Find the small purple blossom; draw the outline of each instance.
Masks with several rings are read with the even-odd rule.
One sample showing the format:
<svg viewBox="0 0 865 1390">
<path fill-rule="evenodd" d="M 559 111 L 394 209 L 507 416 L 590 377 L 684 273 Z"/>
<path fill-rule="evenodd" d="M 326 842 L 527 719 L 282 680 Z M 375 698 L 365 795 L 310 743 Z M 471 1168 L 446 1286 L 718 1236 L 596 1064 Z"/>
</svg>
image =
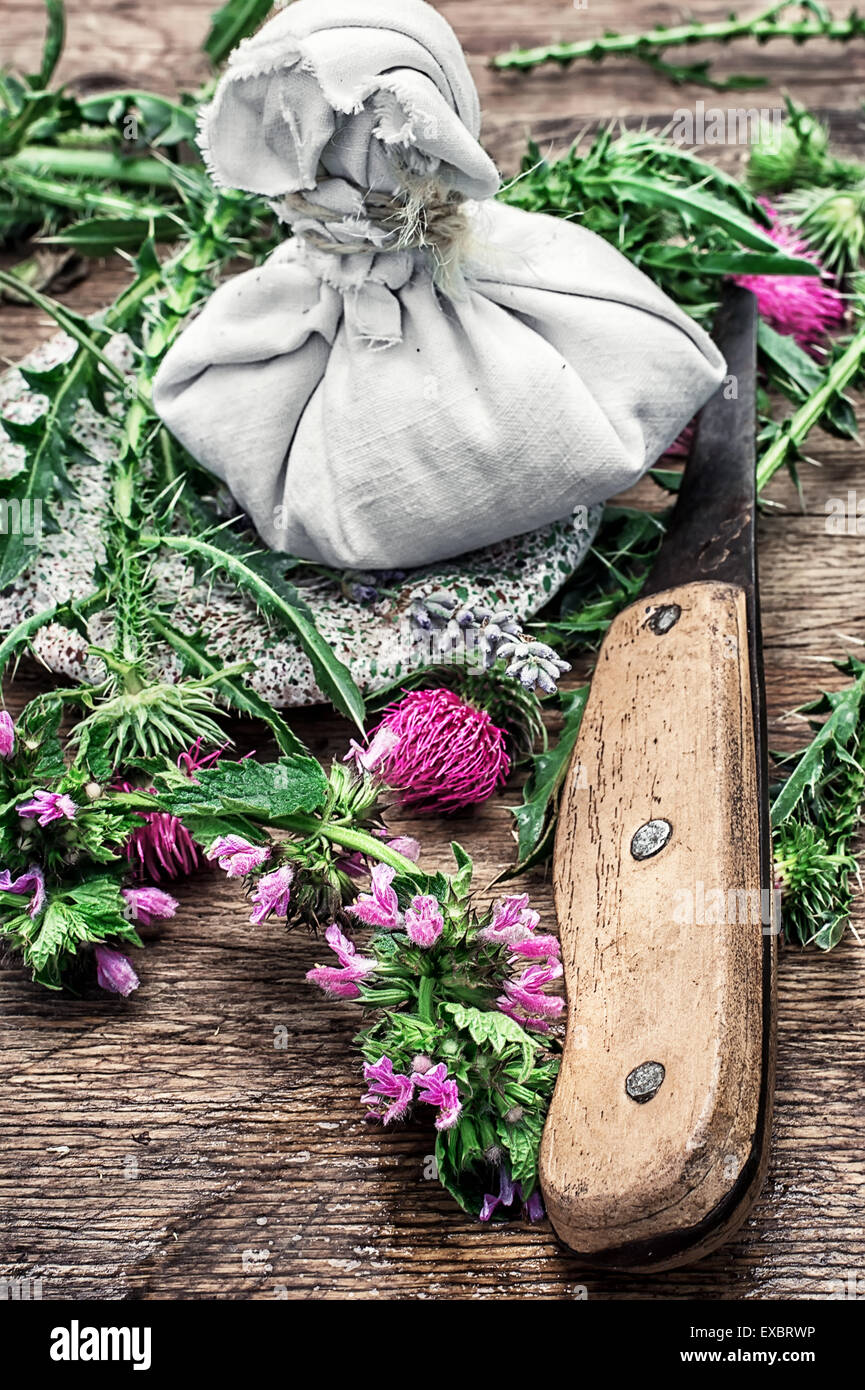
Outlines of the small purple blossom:
<svg viewBox="0 0 865 1390">
<path fill-rule="evenodd" d="M 399 836 L 387 841 L 387 847 L 414 863 L 419 861 L 421 850 L 420 842 L 408 836 Z"/>
<path fill-rule="evenodd" d="M 353 761 L 358 772 L 376 773 L 399 744 L 399 736 L 388 728 L 382 726 L 377 731 L 365 749 L 354 740 L 350 742 L 349 752 L 344 756 L 343 762 Z"/>
<path fill-rule="evenodd" d="M 8 758 L 13 754 L 15 746 L 15 727 L 10 715 L 5 710 L 0 712 L 0 758 Z"/>
<path fill-rule="evenodd" d="M 431 948 L 442 935 L 444 924 L 441 908 L 436 898 L 424 895 L 415 897 L 405 915 L 405 925 L 409 939 L 416 945 L 425 948 Z"/>
<path fill-rule="evenodd" d="M 36 866 L 32 866 L 13 881 L 8 870 L 0 871 L 0 890 L 23 895 L 33 893 L 28 909 L 28 913 L 31 918 L 35 918 L 42 909 L 45 899 L 45 886 L 42 871 Z"/>
<path fill-rule="evenodd" d="M 248 921 L 254 925 L 260 925 L 272 914 L 281 917 L 288 917 L 291 885 L 294 877 L 294 869 L 288 865 L 283 865 L 259 879 L 251 901 L 256 905 Z"/>
<path fill-rule="evenodd" d="M 414 1077 L 420 1100 L 431 1105 L 438 1107 L 439 1112 L 434 1126 L 441 1131 L 450 1129 L 457 1123 L 462 1109 L 456 1082 L 448 1078 L 446 1064 L 442 1062 L 422 1073 L 416 1073 Z"/>
<path fill-rule="evenodd" d="M 123 888 L 122 895 L 129 907 L 132 919 L 147 927 L 151 926 L 155 919 L 168 919 L 174 916 L 179 905 L 176 899 L 157 887 Z"/>
<path fill-rule="evenodd" d="M 394 929 L 400 925 L 400 917 L 397 896 L 391 885 L 396 872 L 392 867 L 378 863 L 372 870 L 371 879 L 372 894 L 363 894 L 346 911 L 357 917 L 362 923 L 383 929 Z"/>
<path fill-rule="evenodd" d="M 536 935 L 536 929 L 539 923 L 539 914 L 528 906 L 528 894 L 507 896 L 495 909 L 491 923 L 477 934 L 479 939 L 494 945 L 508 946 L 514 954 L 531 958 L 557 959 L 560 954 L 560 945 L 557 939 L 550 934 Z"/>
<path fill-rule="evenodd" d="M 307 973 L 306 979 L 322 988 L 325 993 L 333 997 L 356 999 L 360 996 L 359 981 L 376 968 L 377 961 L 357 955 L 355 946 L 334 923 L 326 930 L 325 939 L 340 961 L 340 967 L 317 965 Z"/>
<path fill-rule="evenodd" d="M 240 836 L 228 835 L 216 839 L 206 853 L 205 858 L 210 861 L 218 859 L 219 867 L 224 870 L 229 878 L 239 878 L 244 877 L 269 859 L 271 854 L 270 848 L 255 846 Z"/>
<path fill-rule="evenodd" d="M 546 965 L 534 965 L 524 970 L 516 980 L 505 981 L 505 992 L 509 1002 L 523 1009 L 531 1016 L 547 1019 L 558 1017 L 564 1006 L 564 1002 L 559 996 L 549 996 L 543 992 L 546 985 L 561 976 L 563 972 L 561 964 L 550 960 Z"/>
<path fill-rule="evenodd" d="M 499 1167 L 499 1194 L 485 1194 L 479 1217 L 480 1221 L 489 1222 L 499 1208 L 509 1209 L 518 1201 L 523 1204 L 524 1214 L 533 1222 L 543 1219 L 545 1214 L 540 1194 L 536 1189 L 528 1199 L 524 1199 L 521 1183 L 514 1183 L 504 1164 Z"/>
<path fill-rule="evenodd" d="M 376 1064 L 364 1064 L 364 1078 L 370 1088 L 363 1098 L 363 1103 L 371 1107 L 370 1114 L 387 1124 L 404 1116 L 412 1101 L 415 1082 L 414 1078 L 394 1072 L 392 1060 L 384 1055 Z M 386 1100 L 391 1102 L 386 1107 L 382 1104 Z"/>
<path fill-rule="evenodd" d="M 97 964 L 97 980 L 99 985 L 107 991 L 127 996 L 139 986 L 139 979 L 128 957 L 121 952 L 102 946 L 95 946 L 95 953 Z"/>
<path fill-rule="evenodd" d="M 75 816 L 77 807 L 69 795 L 37 789 L 31 801 L 21 804 L 16 808 L 20 817 L 31 819 L 36 818 L 40 826 L 46 826 L 53 821 L 65 818 L 72 820 Z"/>
</svg>

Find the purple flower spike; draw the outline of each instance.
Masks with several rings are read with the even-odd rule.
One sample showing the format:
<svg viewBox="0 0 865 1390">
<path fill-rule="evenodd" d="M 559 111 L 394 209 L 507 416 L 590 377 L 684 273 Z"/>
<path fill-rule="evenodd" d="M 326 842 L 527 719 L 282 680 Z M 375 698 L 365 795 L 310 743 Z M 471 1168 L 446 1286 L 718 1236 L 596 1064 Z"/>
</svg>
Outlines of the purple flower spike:
<svg viewBox="0 0 865 1390">
<path fill-rule="evenodd" d="M 447 1077 L 447 1067 L 445 1063 L 440 1063 L 423 1073 L 415 1074 L 415 1080 L 420 1100 L 439 1108 L 439 1112 L 434 1125 L 440 1132 L 454 1127 L 458 1121 L 462 1108 L 457 1083 Z"/>
<path fill-rule="evenodd" d="M 122 895 L 128 905 L 133 920 L 149 928 L 156 919 L 168 919 L 174 916 L 179 905 L 176 899 L 156 887 L 122 889 Z"/>
<path fill-rule="evenodd" d="M 8 758 L 13 754 L 15 746 L 15 727 L 10 715 L 5 710 L 0 712 L 0 758 Z"/>
<path fill-rule="evenodd" d="M 45 899 L 45 886 L 42 871 L 36 866 L 32 866 L 13 881 L 8 870 L 0 871 L 0 890 L 23 895 L 33 893 L 28 909 L 28 913 L 31 918 L 35 918 L 42 909 Z"/>
<path fill-rule="evenodd" d="M 517 1189 L 510 1176 L 506 1167 L 502 1164 L 499 1169 L 499 1191 L 497 1195 L 485 1194 L 478 1220 L 486 1222 L 491 1219 L 499 1207 L 510 1208 L 513 1204 L 517 1194 Z"/>
<path fill-rule="evenodd" d="M 340 967 L 318 965 L 307 973 L 306 979 L 322 988 L 325 993 L 333 997 L 356 999 L 360 996 L 359 981 L 376 968 L 376 960 L 357 955 L 355 946 L 334 923 L 325 933 L 325 939 L 340 961 Z"/>
<path fill-rule="evenodd" d="M 394 929 L 400 925 L 400 917 L 397 896 L 391 885 L 395 872 L 394 868 L 378 863 L 372 870 L 371 881 L 372 893 L 361 895 L 356 902 L 345 910 L 357 917 L 362 923 L 384 929 Z"/>
<path fill-rule="evenodd" d="M 442 912 L 438 900 L 431 896 L 418 896 L 413 899 L 411 906 L 405 914 L 405 925 L 409 939 L 415 944 L 424 948 L 432 947 L 442 935 L 444 924 Z"/>
<path fill-rule="evenodd" d="M 22 818 L 37 819 L 39 825 L 43 827 L 54 821 L 64 818 L 71 820 L 75 817 L 77 806 L 68 795 L 38 789 L 34 794 L 32 800 L 17 806 L 18 813 Z"/>
<path fill-rule="evenodd" d="M 540 1192 L 537 1188 L 526 1201 L 524 1211 L 530 1222 L 535 1222 L 544 1219 L 546 1214 Z"/>
<path fill-rule="evenodd" d="M 95 951 L 97 966 L 97 980 L 99 985 L 107 991 L 120 994 L 126 997 L 139 986 L 139 979 L 127 956 L 120 952 L 103 946 L 96 946 Z"/>
<path fill-rule="evenodd" d="M 564 1007 L 564 1002 L 559 996 L 550 996 L 543 993 L 545 985 L 562 975 L 562 967 L 558 962 L 550 961 L 544 966 L 536 965 L 530 966 L 515 980 L 505 981 L 505 1001 L 522 1009 L 531 1017 L 547 1020 L 557 1018 Z"/>
<path fill-rule="evenodd" d="M 229 878 L 239 878 L 244 877 L 269 859 L 271 854 L 270 847 L 256 847 L 240 836 L 230 835 L 217 838 L 205 854 L 206 859 L 210 861 L 218 859 L 219 865 L 226 873 Z"/>
<path fill-rule="evenodd" d="M 393 1062 L 384 1055 L 377 1064 L 364 1064 L 364 1078 L 369 1085 L 369 1091 L 363 1098 L 363 1102 L 371 1107 L 370 1114 L 380 1119 L 386 1124 L 403 1117 L 411 1104 L 414 1086 L 414 1078 L 393 1071 Z M 389 1105 L 383 1105 L 386 1100 L 391 1101 Z"/>
<path fill-rule="evenodd" d="M 290 890 L 294 875 L 293 867 L 284 865 L 259 879 L 252 901 L 255 906 L 249 920 L 252 925 L 260 925 L 272 914 L 281 917 L 288 917 L 290 897 Z"/>
</svg>

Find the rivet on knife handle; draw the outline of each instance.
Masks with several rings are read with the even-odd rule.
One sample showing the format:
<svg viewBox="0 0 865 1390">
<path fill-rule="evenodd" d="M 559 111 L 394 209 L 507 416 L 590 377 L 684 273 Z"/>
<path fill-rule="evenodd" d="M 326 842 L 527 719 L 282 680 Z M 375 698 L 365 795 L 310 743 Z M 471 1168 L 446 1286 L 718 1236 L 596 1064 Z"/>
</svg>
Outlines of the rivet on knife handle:
<svg viewBox="0 0 865 1390">
<path fill-rule="evenodd" d="M 717 1245 L 745 1218 L 762 1180 L 768 1151 L 774 1062 L 774 966 L 771 856 L 755 549 L 754 445 L 755 321 L 753 297 L 731 290 L 720 312 L 715 334 L 728 360 L 729 381 L 704 410 L 675 515 L 645 596 L 615 619 L 600 654 L 589 700 L 562 799 L 553 867 L 569 1012 L 562 1067 L 541 1146 L 541 1178 L 548 1212 L 560 1239 L 591 1262 L 629 1268 L 665 1268 L 697 1257 Z"/>
</svg>

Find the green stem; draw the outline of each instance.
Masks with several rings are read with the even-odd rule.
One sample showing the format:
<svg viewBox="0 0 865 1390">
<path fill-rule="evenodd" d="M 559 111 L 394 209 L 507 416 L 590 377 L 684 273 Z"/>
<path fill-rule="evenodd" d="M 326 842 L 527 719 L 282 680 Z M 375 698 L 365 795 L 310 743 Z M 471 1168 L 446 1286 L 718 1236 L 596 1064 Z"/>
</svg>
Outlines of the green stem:
<svg viewBox="0 0 865 1390">
<path fill-rule="evenodd" d="M 776 16 L 793 5 L 794 0 L 783 0 L 755 16 L 745 19 L 734 16 L 719 22 L 686 24 L 667 28 L 659 27 L 637 34 L 608 34 L 579 42 L 551 45 L 499 54 L 491 60 L 494 68 L 526 70 L 549 62 L 565 64 L 581 59 L 597 62 L 609 56 L 627 56 L 632 54 L 645 61 L 665 50 L 705 42 L 726 43 L 744 38 L 750 38 L 763 43 L 776 38 L 790 38 L 799 43 L 820 38 L 843 42 L 865 35 L 865 18 L 852 14 L 842 21 L 814 16 L 794 22 L 777 21 Z"/>
<path fill-rule="evenodd" d="M 32 174 L 47 173 L 124 184 L 132 186 L 175 188 L 175 175 L 170 162 L 147 157 L 124 157 L 112 152 L 61 147 L 32 145 L 24 147 L 0 162 L 0 173 L 4 165 L 14 173 L 21 170 Z"/>
<path fill-rule="evenodd" d="M 70 314 L 57 302 L 51 299 L 23 281 L 0 270 L 0 285 L 12 290 L 30 300 L 33 305 L 41 309 L 57 323 L 60 328 L 76 340 L 86 351 L 92 355 L 119 384 L 125 386 L 127 380 L 122 372 L 104 353 L 97 345 L 88 326 L 82 324 L 77 315 Z"/>
<path fill-rule="evenodd" d="M 416 878 L 424 877 L 417 865 L 389 847 L 384 841 L 364 831 L 355 830 L 309 816 L 299 814 L 280 818 L 273 823 L 275 828 L 293 830 L 305 835 L 320 835 L 343 848 L 356 851 L 392 867 L 401 874 Z"/>
<path fill-rule="evenodd" d="M 417 1009 L 420 1017 L 423 1021 L 430 1023 L 434 1021 L 433 999 L 437 982 L 433 976 L 424 976 L 419 980 Z"/>
<path fill-rule="evenodd" d="M 6 180 L 9 187 L 20 194 L 57 206 L 70 208 L 81 213 L 93 214 L 114 218 L 118 217 L 143 219 L 171 217 L 170 205 L 163 203 L 139 203 L 132 199 L 92 189 L 77 184 L 61 182 L 24 171 L 14 171 Z M 177 219 L 179 236 L 182 229 L 182 223 Z M 4 171 L 0 165 L 0 183 Z"/>
<path fill-rule="evenodd" d="M 859 373 L 865 359 L 865 325 L 863 323 L 843 354 L 833 365 L 820 387 L 811 395 L 785 424 L 782 431 L 759 460 L 757 468 L 757 492 L 762 491 L 776 472 L 786 464 L 791 453 L 803 443 L 812 429 L 816 426 L 835 395 L 841 392 Z"/>
</svg>

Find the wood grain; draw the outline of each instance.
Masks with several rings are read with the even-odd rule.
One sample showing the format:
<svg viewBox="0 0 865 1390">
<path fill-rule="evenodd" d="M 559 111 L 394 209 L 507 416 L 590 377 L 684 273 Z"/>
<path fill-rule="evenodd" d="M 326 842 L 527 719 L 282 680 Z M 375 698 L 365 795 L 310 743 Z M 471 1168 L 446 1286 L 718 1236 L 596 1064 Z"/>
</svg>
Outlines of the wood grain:
<svg viewBox="0 0 865 1390">
<path fill-rule="evenodd" d="M 618 615 L 601 650 L 562 800 L 552 872 L 568 1004 L 568 1028 L 562 1067 L 543 1138 L 541 1176 L 548 1212 L 560 1239 L 594 1263 L 626 1268 L 673 1267 L 708 1251 L 744 1219 L 764 1173 L 768 1142 L 768 1075 L 774 1072 L 774 1019 L 764 1016 L 764 943 L 771 934 L 770 897 L 763 897 L 758 779 L 744 590 L 718 583 L 700 581 L 655 595 Z M 629 1095 L 626 1078 L 645 1064 L 663 1067 L 661 1085 L 648 1099 Z M 644 859 L 631 851 L 635 834 L 652 823 L 669 838 Z M 657 616 L 678 613 L 668 630 L 657 627 Z M 775 951 L 770 949 L 765 961 L 774 978 Z"/>
<path fill-rule="evenodd" d="M 786 947 L 779 965 L 777 1109 L 771 1168 L 761 1199 L 734 1240 L 693 1267 L 653 1276 L 597 1273 L 561 1251 L 548 1225 L 489 1230 L 463 1217 L 427 1172 L 432 1138 L 421 1128 L 382 1131 L 361 1120 L 362 1079 L 351 1045 L 357 1014 L 312 992 L 302 979 L 322 948 L 308 937 L 269 925 L 251 933 L 235 888 L 209 871 L 180 887 L 181 911 L 147 942 L 141 991 L 128 1003 L 93 992 L 82 1000 L 46 995 L 10 963 L 0 971 L 0 1276 L 43 1278 L 43 1298 L 240 1299 L 308 1298 L 555 1299 L 825 1299 L 865 1292 L 861 1031 L 865 1014 L 865 955 L 852 935 L 830 957 Z M 788 479 L 777 479 L 770 494 L 781 506 L 761 523 L 761 575 L 771 747 L 793 748 L 808 732 L 793 711 L 819 687 L 843 684 L 831 660 L 865 642 L 865 577 L 861 537 L 826 534 L 826 500 L 863 486 L 863 454 L 851 443 L 817 436 L 808 445 L 819 466 L 803 465 L 803 510 Z M 504 169 L 514 171 L 530 129 L 551 149 L 567 142 L 589 121 L 625 114 L 660 125 L 707 92 L 673 89 L 635 62 L 519 76 L 489 72 L 484 58 L 507 46 L 678 19 L 678 5 L 599 0 L 579 12 L 566 0 L 452 0 L 440 6 L 467 45 L 485 105 L 485 140 Z M 62 78 L 108 77 L 169 92 L 205 76 L 200 45 L 214 1 L 72 0 Z M 758 68 L 771 78 L 759 104 L 780 105 L 782 85 L 828 118 L 847 153 L 865 155 L 859 104 L 865 72 L 865 46 L 732 48 L 720 54 L 720 72 Z M 452 837 L 474 854 L 481 886 L 512 860 L 512 785 L 481 810 L 449 822 L 403 822 L 423 838 L 425 865 L 445 866 Z M 32 70 L 38 60 L 43 15 L 33 0 L 3 0 L 2 59 Z M 53 330 L 38 312 L 5 305 L 0 310 L 0 353 L 13 359 Z M 350 730 L 324 711 L 291 718 L 317 756 L 340 754 Z M 64 298 L 83 313 L 111 300 L 128 272 L 115 261 Z M 45 682 L 45 674 L 26 664 L 7 693 L 13 710 Z M 555 929 L 551 886 L 538 874 L 525 883 L 547 929 Z M 260 729 L 233 723 L 240 750 L 267 748 Z M 658 508 L 665 499 L 646 481 L 628 497 Z M 729 5 L 691 0 L 694 15 L 718 19 Z M 708 151 L 735 170 L 746 149 Z M 865 930 L 860 901 L 853 924 Z"/>
</svg>

